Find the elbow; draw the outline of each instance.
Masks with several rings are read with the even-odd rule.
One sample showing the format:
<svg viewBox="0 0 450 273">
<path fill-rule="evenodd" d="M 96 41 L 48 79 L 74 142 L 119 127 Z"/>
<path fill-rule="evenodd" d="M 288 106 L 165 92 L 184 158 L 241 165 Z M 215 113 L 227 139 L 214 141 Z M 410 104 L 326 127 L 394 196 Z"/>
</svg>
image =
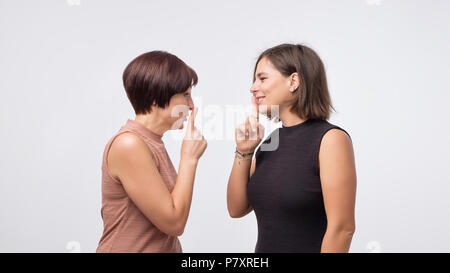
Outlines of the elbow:
<svg viewBox="0 0 450 273">
<path fill-rule="evenodd" d="M 230 204 L 230 202 L 227 203 L 227 208 L 229 216 L 232 218 L 239 218 L 239 216 L 236 210 L 236 209 L 233 208 Z"/>
<path fill-rule="evenodd" d="M 233 208 L 229 206 L 228 209 L 229 216 L 232 218 L 240 218 L 246 215 L 245 213 L 246 212 L 235 208 Z"/>
<path fill-rule="evenodd" d="M 245 201 L 239 200 L 233 200 L 229 197 L 227 200 L 227 207 L 228 213 L 231 218 L 240 218 L 246 215 L 251 211 L 250 206 L 246 200 Z"/>
<path fill-rule="evenodd" d="M 351 239 L 353 236 L 355 232 L 355 229 L 353 228 L 354 229 L 350 228 L 346 228 L 348 229 L 343 229 L 341 232 L 344 236 Z"/>
<path fill-rule="evenodd" d="M 341 228 L 340 232 L 345 235 L 351 238 L 351 236 L 352 238 L 355 232 L 355 226 L 353 225 L 349 225 L 351 226 L 348 226 Z"/>
<path fill-rule="evenodd" d="M 180 222 L 176 224 L 175 224 L 173 232 L 173 236 L 181 236 L 184 232 L 185 227 L 186 223 L 187 222 Z"/>
<path fill-rule="evenodd" d="M 182 223 L 178 221 L 174 221 L 171 223 L 167 223 L 165 227 L 160 229 L 162 232 L 170 236 L 181 236 L 184 232 L 185 227 L 185 223 Z"/>
<path fill-rule="evenodd" d="M 184 227 L 182 228 L 177 229 L 173 232 L 172 236 L 181 236 L 184 232 Z"/>
<path fill-rule="evenodd" d="M 184 232 L 184 227 L 176 227 L 176 226 L 165 230 L 164 233 L 165 233 L 170 236 L 181 236 Z"/>
<path fill-rule="evenodd" d="M 229 216 L 232 218 L 238 218 L 238 216 L 235 210 L 232 209 L 229 204 L 228 204 L 227 208 Z"/>
<path fill-rule="evenodd" d="M 242 217 L 242 215 L 233 211 L 230 211 L 229 209 L 229 216 L 232 218 L 238 218 Z"/>
<path fill-rule="evenodd" d="M 351 223 L 351 224 L 346 226 L 343 228 L 343 232 L 346 232 L 344 233 L 351 235 L 349 236 L 353 236 L 354 232 L 355 234 L 356 228 L 355 223 Z"/>
<path fill-rule="evenodd" d="M 349 224 L 332 225 L 328 225 L 330 226 L 326 229 L 332 233 L 334 233 L 344 235 L 350 237 L 352 237 L 355 232 L 356 228 L 354 223 L 347 223 Z"/>
</svg>

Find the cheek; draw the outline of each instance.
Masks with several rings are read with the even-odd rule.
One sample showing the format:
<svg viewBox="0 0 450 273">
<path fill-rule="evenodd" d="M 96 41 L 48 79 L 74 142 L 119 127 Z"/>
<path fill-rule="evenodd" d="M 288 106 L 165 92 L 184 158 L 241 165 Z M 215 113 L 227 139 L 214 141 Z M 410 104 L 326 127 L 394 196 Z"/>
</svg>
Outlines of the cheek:
<svg viewBox="0 0 450 273">
<path fill-rule="evenodd" d="M 261 84 L 261 92 L 262 90 L 264 94 L 269 95 L 275 94 L 277 90 L 280 89 L 281 85 L 279 79 L 273 78 L 274 79 L 270 79 Z"/>
<path fill-rule="evenodd" d="M 189 108 L 186 103 L 186 99 L 182 98 L 179 98 L 175 100 L 172 100 L 168 108 L 168 112 L 166 116 L 170 117 L 171 119 L 176 120 L 188 114 Z"/>
<path fill-rule="evenodd" d="M 169 106 L 172 107 L 174 107 L 178 105 L 187 105 L 187 97 L 181 94 L 176 94 L 178 95 L 175 95 L 171 98 Z"/>
<path fill-rule="evenodd" d="M 261 91 L 264 95 L 265 97 L 266 103 L 269 103 L 276 99 L 277 88 L 277 84 L 273 82 L 264 82 L 261 87 Z"/>
<path fill-rule="evenodd" d="M 286 87 L 285 82 L 281 81 L 277 81 L 272 83 L 269 90 L 270 94 L 270 99 L 275 103 L 279 104 L 285 100 L 286 98 L 287 93 L 286 92 Z"/>
</svg>

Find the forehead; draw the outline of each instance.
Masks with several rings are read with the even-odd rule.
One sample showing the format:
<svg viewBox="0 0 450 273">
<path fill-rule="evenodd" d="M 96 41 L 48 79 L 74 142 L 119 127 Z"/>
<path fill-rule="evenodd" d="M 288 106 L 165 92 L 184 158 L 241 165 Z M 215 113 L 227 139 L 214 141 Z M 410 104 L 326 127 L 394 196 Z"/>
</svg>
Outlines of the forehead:
<svg viewBox="0 0 450 273">
<path fill-rule="evenodd" d="M 258 75 L 260 73 L 265 73 L 269 74 L 272 72 L 276 71 L 275 67 L 273 65 L 267 57 L 264 57 L 258 62 L 257 67 L 255 73 L 255 75 Z"/>
</svg>

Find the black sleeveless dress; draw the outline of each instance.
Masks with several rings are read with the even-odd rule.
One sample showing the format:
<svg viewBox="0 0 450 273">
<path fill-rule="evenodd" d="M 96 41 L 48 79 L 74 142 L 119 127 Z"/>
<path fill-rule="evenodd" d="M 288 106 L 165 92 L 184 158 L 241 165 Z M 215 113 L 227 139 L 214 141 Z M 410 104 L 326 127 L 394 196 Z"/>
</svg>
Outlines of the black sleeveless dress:
<svg viewBox="0 0 450 273">
<path fill-rule="evenodd" d="M 255 154 L 256 162 L 255 171 L 248 183 L 247 190 L 249 203 L 253 208 L 258 222 L 258 237 L 255 252 L 320 252 L 322 240 L 327 226 L 327 219 L 323 199 L 319 171 L 318 156 L 321 141 L 325 133 L 331 129 L 338 129 L 346 131 L 324 120 L 315 119 L 306 121 L 294 126 L 278 128 L 262 143 Z"/>
</svg>

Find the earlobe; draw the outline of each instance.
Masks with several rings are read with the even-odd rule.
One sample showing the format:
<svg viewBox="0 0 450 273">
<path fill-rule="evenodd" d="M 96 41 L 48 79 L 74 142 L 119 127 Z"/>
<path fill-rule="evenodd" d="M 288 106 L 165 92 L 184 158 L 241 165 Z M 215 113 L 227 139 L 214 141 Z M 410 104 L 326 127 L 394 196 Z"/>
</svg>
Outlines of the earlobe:
<svg viewBox="0 0 450 273">
<path fill-rule="evenodd" d="M 297 72 L 296 72 L 291 75 L 290 86 L 291 86 L 289 90 L 290 92 L 294 92 L 299 88 L 300 84 L 300 80 L 299 76 Z"/>
</svg>

